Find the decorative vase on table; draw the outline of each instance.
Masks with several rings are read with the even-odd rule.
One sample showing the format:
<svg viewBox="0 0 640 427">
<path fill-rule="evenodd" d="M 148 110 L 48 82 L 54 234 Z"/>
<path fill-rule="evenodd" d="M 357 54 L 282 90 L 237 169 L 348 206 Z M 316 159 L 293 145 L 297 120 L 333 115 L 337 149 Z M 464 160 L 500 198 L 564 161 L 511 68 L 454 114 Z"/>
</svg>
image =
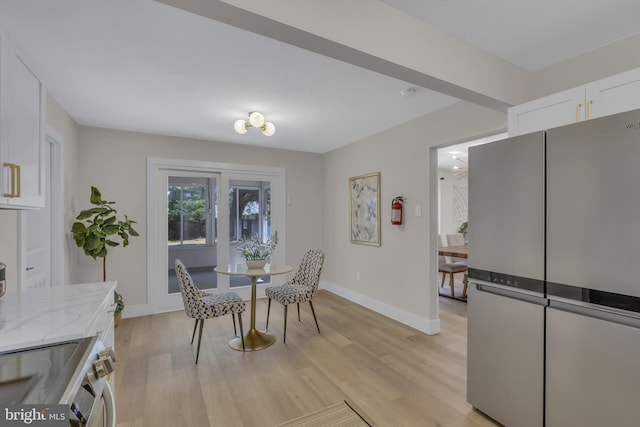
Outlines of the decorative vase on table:
<svg viewBox="0 0 640 427">
<path fill-rule="evenodd" d="M 258 259 L 256 260 L 246 260 L 247 267 L 250 269 L 258 269 L 263 268 L 266 264 L 266 260 L 264 259 Z"/>
<path fill-rule="evenodd" d="M 276 245 L 276 241 L 270 236 L 266 241 L 263 241 L 259 234 L 255 234 L 249 239 L 241 239 L 237 249 L 244 258 L 248 269 L 257 269 L 264 268 L 267 259 L 275 249 Z"/>
</svg>

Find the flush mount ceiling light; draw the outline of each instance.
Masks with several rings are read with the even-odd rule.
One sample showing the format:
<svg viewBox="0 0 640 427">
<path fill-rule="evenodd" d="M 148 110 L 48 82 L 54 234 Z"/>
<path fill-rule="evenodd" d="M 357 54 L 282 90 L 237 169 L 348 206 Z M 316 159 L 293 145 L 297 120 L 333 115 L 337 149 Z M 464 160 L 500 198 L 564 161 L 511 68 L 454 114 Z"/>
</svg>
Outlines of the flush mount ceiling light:
<svg viewBox="0 0 640 427">
<path fill-rule="evenodd" d="M 275 126 L 270 122 L 265 122 L 264 116 L 259 112 L 248 112 L 249 121 L 248 122 L 242 119 L 236 120 L 234 124 L 234 128 L 237 133 L 242 134 L 247 133 L 250 127 L 260 128 L 262 132 L 265 136 L 272 136 L 275 132 Z"/>
</svg>

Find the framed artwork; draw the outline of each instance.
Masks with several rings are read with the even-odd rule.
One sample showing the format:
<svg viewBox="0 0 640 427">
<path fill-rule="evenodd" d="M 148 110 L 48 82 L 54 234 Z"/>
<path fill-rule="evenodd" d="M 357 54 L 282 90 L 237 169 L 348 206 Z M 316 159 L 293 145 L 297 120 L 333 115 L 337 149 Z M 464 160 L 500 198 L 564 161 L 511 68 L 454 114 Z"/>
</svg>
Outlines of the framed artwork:
<svg viewBox="0 0 640 427">
<path fill-rule="evenodd" d="M 380 221 L 381 217 L 380 202 L 380 172 L 349 178 L 350 192 L 350 239 L 352 243 L 377 246 L 381 246 L 381 241 L 380 237 L 381 231 Z"/>
</svg>

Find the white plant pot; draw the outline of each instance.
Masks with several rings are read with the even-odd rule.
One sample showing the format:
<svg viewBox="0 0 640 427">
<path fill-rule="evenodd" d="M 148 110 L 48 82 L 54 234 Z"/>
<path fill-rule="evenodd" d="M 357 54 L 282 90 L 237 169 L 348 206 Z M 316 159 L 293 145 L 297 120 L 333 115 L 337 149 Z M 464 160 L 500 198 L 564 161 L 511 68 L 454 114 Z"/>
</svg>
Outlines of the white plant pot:
<svg viewBox="0 0 640 427">
<path fill-rule="evenodd" d="M 261 260 L 246 260 L 247 267 L 250 269 L 257 269 L 264 268 L 266 262 L 265 258 Z"/>
</svg>

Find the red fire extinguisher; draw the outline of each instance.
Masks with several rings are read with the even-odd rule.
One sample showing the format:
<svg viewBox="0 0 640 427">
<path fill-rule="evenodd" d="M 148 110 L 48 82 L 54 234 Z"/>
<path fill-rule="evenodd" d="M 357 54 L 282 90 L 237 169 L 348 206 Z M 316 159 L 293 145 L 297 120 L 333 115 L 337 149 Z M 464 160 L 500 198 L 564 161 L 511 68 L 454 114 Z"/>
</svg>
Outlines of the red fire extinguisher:
<svg viewBox="0 0 640 427">
<path fill-rule="evenodd" d="M 398 196 L 400 197 L 395 197 L 392 201 L 392 205 L 391 224 L 396 225 L 402 225 L 402 203 L 404 200 L 402 196 Z"/>
</svg>

